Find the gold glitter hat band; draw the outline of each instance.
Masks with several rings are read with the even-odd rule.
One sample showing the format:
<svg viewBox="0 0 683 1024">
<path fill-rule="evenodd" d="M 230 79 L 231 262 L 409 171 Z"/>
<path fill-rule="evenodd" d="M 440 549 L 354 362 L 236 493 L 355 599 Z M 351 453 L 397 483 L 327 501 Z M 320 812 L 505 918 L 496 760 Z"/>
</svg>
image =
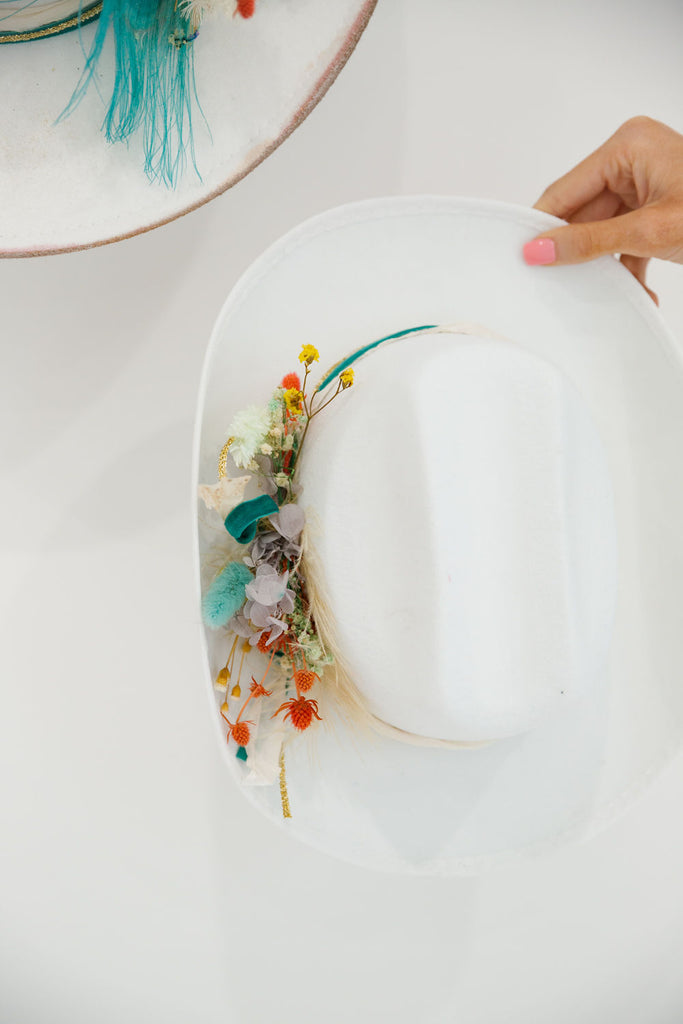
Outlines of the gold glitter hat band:
<svg viewBox="0 0 683 1024">
<path fill-rule="evenodd" d="M 66 18 L 31 30 L 16 32 L 0 32 L 0 44 L 7 43 L 21 43 L 60 35 L 74 30 L 95 20 L 100 16 L 102 9 L 102 0 L 97 2 Z"/>
</svg>

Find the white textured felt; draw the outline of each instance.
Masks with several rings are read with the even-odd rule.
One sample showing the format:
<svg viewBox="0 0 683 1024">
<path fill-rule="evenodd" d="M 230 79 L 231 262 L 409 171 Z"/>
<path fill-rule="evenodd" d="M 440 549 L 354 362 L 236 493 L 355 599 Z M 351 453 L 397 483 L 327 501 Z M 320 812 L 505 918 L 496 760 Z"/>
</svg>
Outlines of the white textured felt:
<svg viewBox="0 0 683 1024">
<path fill-rule="evenodd" d="M 450 334 L 413 335 L 374 350 L 356 365 L 356 384 L 312 422 L 302 462 L 303 504 L 318 527 L 312 540 L 324 571 L 325 596 L 337 624 L 336 639 L 350 673 L 375 715 L 398 728 L 438 739 L 484 741 L 524 732 L 590 689 L 607 656 L 616 599 L 616 538 L 612 492 L 603 444 L 579 394 L 554 366 L 510 342 Z"/>
</svg>

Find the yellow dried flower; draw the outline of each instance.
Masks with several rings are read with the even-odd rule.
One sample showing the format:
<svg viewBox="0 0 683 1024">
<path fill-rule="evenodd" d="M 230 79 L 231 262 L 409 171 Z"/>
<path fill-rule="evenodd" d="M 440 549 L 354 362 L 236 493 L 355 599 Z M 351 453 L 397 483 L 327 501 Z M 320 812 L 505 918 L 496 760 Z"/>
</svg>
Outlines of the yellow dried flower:
<svg viewBox="0 0 683 1024">
<path fill-rule="evenodd" d="M 353 385 L 354 381 L 354 372 L 352 368 L 347 368 L 340 373 L 339 378 L 343 390 Z"/>
<path fill-rule="evenodd" d="M 224 692 L 227 688 L 227 682 L 230 677 L 230 672 L 226 665 L 220 672 L 219 672 L 215 680 L 215 687 Z"/>
<path fill-rule="evenodd" d="M 292 412 L 298 412 L 301 410 L 303 399 L 303 393 L 298 389 L 292 388 L 284 391 L 284 399 L 287 409 Z"/>
<path fill-rule="evenodd" d="M 304 344 L 299 356 L 299 361 L 306 364 L 306 366 L 310 366 L 312 362 L 319 360 L 319 353 L 315 346 L 308 344 Z"/>
</svg>

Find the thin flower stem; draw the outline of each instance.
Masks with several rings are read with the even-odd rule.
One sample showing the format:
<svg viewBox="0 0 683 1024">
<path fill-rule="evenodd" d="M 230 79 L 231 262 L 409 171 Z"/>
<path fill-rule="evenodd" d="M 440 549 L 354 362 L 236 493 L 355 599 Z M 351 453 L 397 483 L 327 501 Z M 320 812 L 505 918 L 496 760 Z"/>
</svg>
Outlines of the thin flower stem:
<svg viewBox="0 0 683 1024">
<path fill-rule="evenodd" d="M 235 686 L 239 687 L 240 683 L 243 666 L 246 653 L 244 646 L 242 648 L 242 653 L 240 661 L 237 679 Z"/>
<path fill-rule="evenodd" d="M 235 721 L 235 726 L 239 722 L 241 717 L 253 695 L 254 694 L 250 693 L 240 710 Z"/>
<path fill-rule="evenodd" d="M 311 407 L 303 433 L 295 456 L 292 461 L 290 476 L 293 476 L 303 445 L 311 420 L 321 411 L 334 400 L 343 389 L 342 383 L 340 379 L 337 389 L 332 396 L 315 410 Z"/>
<path fill-rule="evenodd" d="M 228 671 L 228 679 L 231 675 L 234 665 L 234 661 L 236 648 L 239 638 L 240 637 L 236 634 L 229 654 L 225 666 Z"/>
<path fill-rule="evenodd" d="M 296 672 L 296 661 L 289 642 L 286 642 L 286 647 L 289 658 L 292 671 L 293 679 Z M 299 690 L 294 679 L 297 691 L 297 695 L 300 696 Z"/>
<path fill-rule="evenodd" d="M 236 719 L 235 724 L 239 722 L 249 702 L 255 694 L 251 691 L 250 693 L 240 710 Z M 262 686 L 268 674 L 275 655 L 275 649 L 273 649 L 268 665 L 262 678 L 259 685 Z"/>
<path fill-rule="evenodd" d="M 309 416 L 306 423 L 298 448 L 292 459 L 290 478 L 293 476 L 303 445 L 304 440 L 307 432 L 311 417 Z"/>
<path fill-rule="evenodd" d="M 272 651 L 271 656 L 264 674 L 259 685 L 263 685 L 268 674 L 274 658 L 276 651 L 275 646 Z"/>
<path fill-rule="evenodd" d="M 337 389 L 332 396 L 315 410 L 311 414 L 311 418 L 316 415 L 331 403 L 343 389 L 342 383 L 340 379 Z"/>
<path fill-rule="evenodd" d="M 309 366 L 307 363 L 305 366 L 304 378 L 302 386 L 303 404 L 304 411 L 308 418 L 310 414 L 309 409 L 306 402 L 306 386 L 307 380 L 309 373 Z"/>
</svg>

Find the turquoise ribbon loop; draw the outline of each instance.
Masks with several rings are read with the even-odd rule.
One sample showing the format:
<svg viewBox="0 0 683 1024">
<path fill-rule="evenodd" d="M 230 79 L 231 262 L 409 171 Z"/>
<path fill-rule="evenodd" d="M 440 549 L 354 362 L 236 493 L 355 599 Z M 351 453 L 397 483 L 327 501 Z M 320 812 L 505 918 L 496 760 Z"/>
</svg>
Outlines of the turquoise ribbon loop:
<svg viewBox="0 0 683 1024">
<path fill-rule="evenodd" d="M 225 527 L 229 534 L 240 544 L 248 544 L 253 540 L 256 534 L 257 523 L 263 518 L 278 512 L 279 507 L 272 497 L 264 494 L 255 498 L 241 503 L 230 512 L 224 522 Z"/>
</svg>

